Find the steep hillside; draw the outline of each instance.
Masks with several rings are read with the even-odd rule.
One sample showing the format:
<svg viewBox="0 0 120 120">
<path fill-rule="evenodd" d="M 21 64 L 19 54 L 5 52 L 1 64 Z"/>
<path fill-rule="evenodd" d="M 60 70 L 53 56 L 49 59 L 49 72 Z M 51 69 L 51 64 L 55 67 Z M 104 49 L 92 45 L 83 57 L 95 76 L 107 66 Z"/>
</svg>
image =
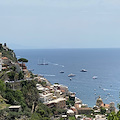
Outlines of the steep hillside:
<svg viewBox="0 0 120 120">
<path fill-rule="evenodd" d="M 2 56 L 6 57 L 11 60 L 15 62 L 17 61 L 16 55 L 15 54 L 13 50 L 9 49 L 6 45 L 5 43 L 3 46 L 0 42 L 0 51 L 2 54 Z"/>
</svg>

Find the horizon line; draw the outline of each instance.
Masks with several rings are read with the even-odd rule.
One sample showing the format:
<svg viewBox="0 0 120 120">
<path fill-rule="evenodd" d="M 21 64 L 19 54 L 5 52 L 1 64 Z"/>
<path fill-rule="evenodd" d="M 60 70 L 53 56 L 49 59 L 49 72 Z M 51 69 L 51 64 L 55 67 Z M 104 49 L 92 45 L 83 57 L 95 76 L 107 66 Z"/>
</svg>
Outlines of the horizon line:
<svg viewBox="0 0 120 120">
<path fill-rule="evenodd" d="M 23 49 L 27 50 L 31 49 L 35 50 L 40 49 L 120 49 L 120 48 L 12 48 L 15 50 L 20 50 L 22 49 L 25 50 Z"/>
</svg>

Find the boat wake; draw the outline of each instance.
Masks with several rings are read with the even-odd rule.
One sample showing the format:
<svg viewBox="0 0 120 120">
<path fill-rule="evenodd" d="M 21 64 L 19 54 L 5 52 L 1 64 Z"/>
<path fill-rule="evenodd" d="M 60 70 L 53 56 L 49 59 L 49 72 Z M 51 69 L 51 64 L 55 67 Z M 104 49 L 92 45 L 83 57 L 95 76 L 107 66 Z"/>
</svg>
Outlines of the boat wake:
<svg viewBox="0 0 120 120">
<path fill-rule="evenodd" d="M 47 76 L 53 77 L 56 76 L 56 75 L 44 74 L 42 75 Z"/>
<path fill-rule="evenodd" d="M 64 67 L 64 65 L 62 65 L 55 63 L 49 63 L 56 66 Z"/>
<path fill-rule="evenodd" d="M 111 89 L 105 89 L 103 88 L 104 91 L 117 91 L 119 90 Z"/>
</svg>

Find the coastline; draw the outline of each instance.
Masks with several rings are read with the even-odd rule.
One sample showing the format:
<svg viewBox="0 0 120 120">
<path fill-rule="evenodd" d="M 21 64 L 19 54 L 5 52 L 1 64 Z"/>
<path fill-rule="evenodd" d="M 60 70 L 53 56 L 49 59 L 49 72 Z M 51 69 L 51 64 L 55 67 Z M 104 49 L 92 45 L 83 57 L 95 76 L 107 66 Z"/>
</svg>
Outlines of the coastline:
<svg viewBox="0 0 120 120">
<path fill-rule="evenodd" d="M 44 74 L 46 79 L 47 79 L 53 84 L 57 82 L 58 83 L 68 86 L 70 91 L 76 92 L 76 96 L 81 99 L 91 107 L 95 105 L 97 96 L 101 96 L 102 97 L 104 102 L 108 103 L 112 101 L 116 103 L 117 104 L 116 102 L 119 98 L 117 91 L 119 91 L 117 88 L 119 87 L 118 84 L 114 84 L 119 82 L 117 78 L 119 78 L 118 73 L 119 69 L 116 68 L 116 65 L 118 65 L 119 59 L 117 53 L 120 51 L 115 49 L 116 50 L 110 50 L 105 51 L 102 49 L 95 51 L 89 49 L 88 51 L 87 49 L 80 51 L 82 50 L 75 50 L 71 49 L 73 50 L 60 50 L 56 51 L 52 50 L 29 50 L 21 52 L 22 51 L 16 51 L 18 56 L 26 56 L 26 58 L 30 60 L 27 64 L 27 65 L 30 69 L 32 68 L 34 69 L 33 73 L 38 74 Z M 38 59 L 41 59 L 44 58 L 49 62 L 49 66 L 38 66 L 37 63 Z M 70 82 L 69 78 L 66 76 L 71 73 L 75 73 L 76 75 Z M 84 68 L 88 70 L 88 72 L 86 73 L 82 73 L 79 71 L 83 68 Z M 108 97 L 110 98 L 106 100 L 106 94 L 108 94 L 109 93 L 115 97 Z M 99 76 L 98 77 L 98 79 L 94 80 L 91 78 L 95 75 Z M 66 73 L 61 74 L 58 72 L 62 70 Z M 115 76 L 117 77 L 115 80 L 111 88 L 112 81 L 114 80 Z M 114 69 L 118 70 L 113 73 Z M 106 88 L 106 91 L 102 90 Z M 108 60 L 109 59 L 109 62 L 105 62 Z M 110 54 L 111 52 L 115 54 Z M 101 89 L 98 87 L 101 86 Z M 114 59 L 110 59 L 111 57 Z M 64 65 L 64 67 L 61 66 Z M 96 91 L 93 90 L 96 89 Z M 115 58 L 117 57 L 118 59 Z M 102 60 L 100 59 L 103 58 Z M 90 96 L 89 98 L 87 97 Z"/>
</svg>

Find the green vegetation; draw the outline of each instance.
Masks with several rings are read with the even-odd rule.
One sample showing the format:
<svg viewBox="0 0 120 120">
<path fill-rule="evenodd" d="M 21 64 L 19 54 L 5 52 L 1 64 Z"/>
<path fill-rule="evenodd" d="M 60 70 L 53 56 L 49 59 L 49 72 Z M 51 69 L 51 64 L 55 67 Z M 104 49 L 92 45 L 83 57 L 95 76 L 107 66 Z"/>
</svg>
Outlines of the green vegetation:
<svg viewBox="0 0 120 120">
<path fill-rule="evenodd" d="M 17 61 L 22 62 L 22 68 L 23 66 L 24 61 L 26 64 L 28 61 L 28 60 L 24 58 L 17 59 L 19 60 Z"/>
<path fill-rule="evenodd" d="M 50 120 L 49 118 L 53 115 L 52 110 L 49 109 L 49 108 L 38 101 L 38 90 L 36 88 L 36 82 L 32 80 L 30 81 L 22 81 L 21 84 L 21 90 L 15 90 L 11 89 L 11 84 L 7 83 L 6 85 L 1 79 L 0 82 L 0 93 L 2 93 L 2 96 L 7 100 L 3 102 L 5 104 L 0 104 L 0 119 L 5 120 L 15 120 L 17 118 L 22 118 L 20 117 L 24 116 L 28 117 L 31 120 Z M 11 105 L 21 105 L 22 109 L 22 111 L 18 112 L 12 112 L 8 109 L 6 109 L 4 108 L 8 106 L 8 104 Z M 7 104 L 5 103 L 6 101 L 7 103 Z M 2 101 L 5 99 L 1 100 Z"/>
<path fill-rule="evenodd" d="M 74 106 L 74 101 L 69 99 L 66 101 L 66 106 L 67 104 L 69 109 L 71 107 L 69 106 Z"/>
<path fill-rule="evenodd" d="M 20 62 L 28 62 L 28 60 L 24 58 L 21 58 L 17 60 Z"/>
<path fill-rule="evenodd" d="M 76 120 L 74 116 L 70 116 L 72 117 L 69 117 L 69 120 Z"/>
<path fill-rule="evenodd" d="M 106 109 L 102 107 L 100 109 L 100 113 L 104 115 L 106 113 Z"/>
<path fill-rule="evenodd" d="M 5 67 L 5 70 L 2 70 L 0 73 L 0 120 L 14 120 L 18 119 L 36 120 L 50 120 L 50 118 L 55 112 L 57 113 L 61 113 L 64 111 L 60 110 L 54 109 L 49 109 L 46 105 L 42 104 L 39 100 L 39 94 L 37 89 L 36 88 L 37 81 L 33 81 L 33 80 L 28 81 L 24 80 L 24 75 L 26 74 L 22 71 L 21 70 L 19 64 L 16 64 L 17 60 L 17 59 L 13 51 L 6 46 L 6 44 L 5 43 L 3 47 L 1 43 L 0 45 L 0 52 L 3 54 L 1 55 L 8 58 L 8 65 L 7 63 L 3 64 L 3 67 Z M 10 111 L 8 107 L 12 105 L 20 105 L 21 107 L 21 111 L 17 112 L 13 111 Z M 25 62 L 28 62 L 28 60 L 24 58 L 20 58 L 18 61 L 23 63 L 22 64 L 22 68 L 26 68 L 26 66 L 23 66 L 24 61 Z M 44 86 L 46 86 L 46 82 L 42 82 L 40 83 Z M 31 71 L 31 78 L 32 78 L 36 77 L 34 76 Z M 19 82 L 15 82 L 22 79 L 25 81 Z M 13 82 L 9 82 L 5 83 L 5 79 L 7 81 L 15 81 Z"/>
<path fill-rule="evenodd" d="M 17 62 L 17 59 L 14 52 L 12 52 L 14 51 L 8 48 L 7 49 L 7 50 L 2 47 L 2 45 L 0 45 L 0 52 L 2 52 L 2 56 L 6 57 L 11 60 L 15 62 Z"/>
<path fill-rule="evenodd" d="M 120 120 L 120 111 L 116 114 L 115 112 L 111 112 L 108 117 L 108 120 Z"/>
</svg>

